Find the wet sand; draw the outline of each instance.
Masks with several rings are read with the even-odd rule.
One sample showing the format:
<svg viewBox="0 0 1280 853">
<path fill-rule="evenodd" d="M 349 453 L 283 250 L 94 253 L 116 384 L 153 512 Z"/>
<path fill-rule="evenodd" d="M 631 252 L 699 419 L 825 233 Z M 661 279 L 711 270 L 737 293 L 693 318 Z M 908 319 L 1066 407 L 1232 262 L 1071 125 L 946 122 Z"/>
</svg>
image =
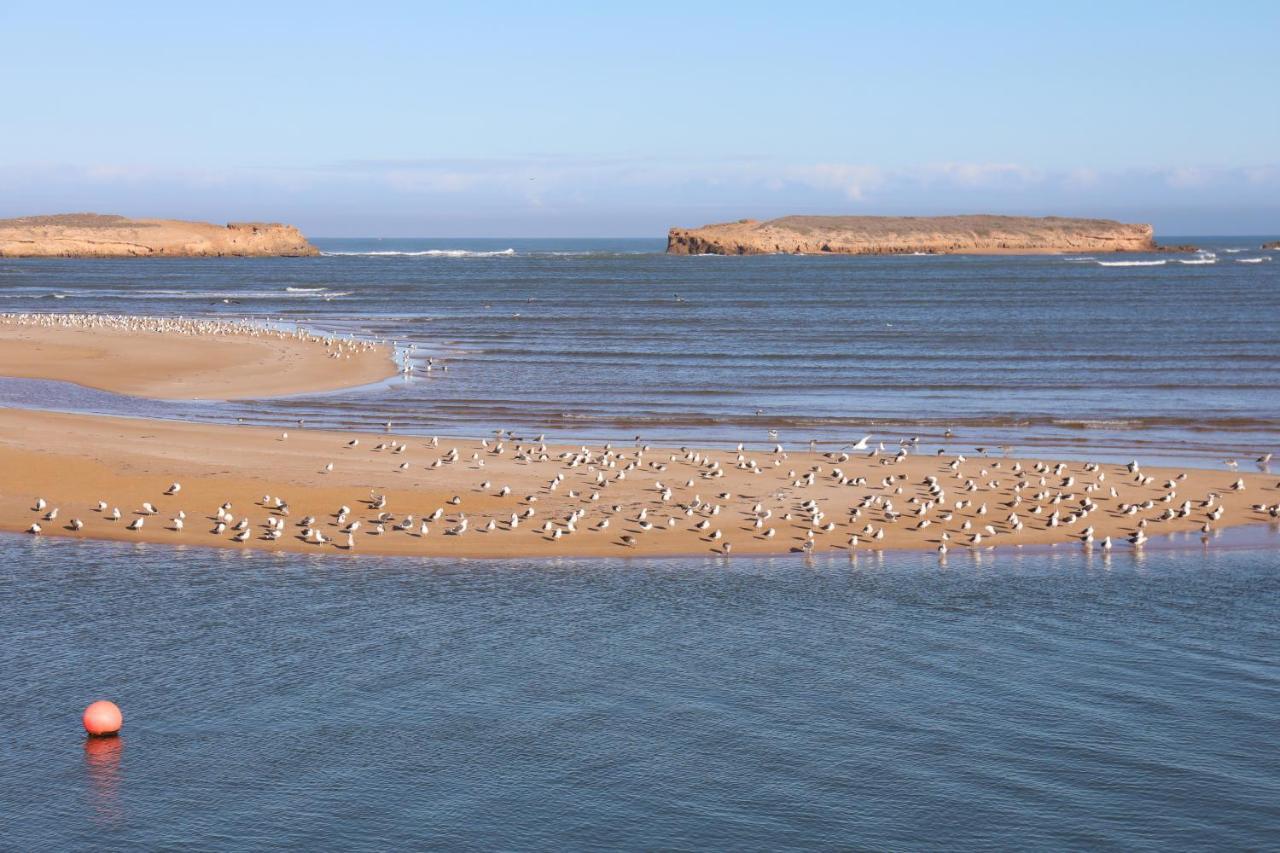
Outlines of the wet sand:
<svg viewBox="0 0 1280 853">
<path fill-rule="evenodd" d="M 115 393 L 169 400 L 232 400 L 325 391 L 374 383 L 397 374 L 391 347 L 348 342 L 306 333 L 280 332 L 235 322 L 216 323 L 138 318 L 88 318 L 83 315 L 0 315 L 0 375 L 21 378 L 58 380 Z"/>
<path fill-rule="evenodd" d="M 6 472 L 0 499 L 0 530 L 21 531 L 40 523 L 42 535 L 305 552 L 475 557 L 668 555 L 708 553 L 759 554 L 816 550 L 935 549 L 945 541 L 952 551 L 1078 541 L 1091 526 L 1097 550 L 1109 535 L 1120 549 L 1144 519 L 1146 536 L 1266 521 L 1280 496 L 1276 474 L 1145 468 L 1137 475 L 1113 464 L 1090 470 L 1078 462 L 1039 472 L 1031 460 L 911 456 L 857 454 L 849 458 L 767 448 L 704 451 L 659 447 L 545 447 L 534 440 L 440 440 L 438 447 L 422 436 L 249 428 L 0 409 L 0 468 Z M 1066 520 L 1087 498 L 1097 505 L 1084 518 Z M 226 529 L 214 532 L 219 508 L 230 502 Z M 247 540 L 235 541 L 236 523 L 249 519 Z M 268 518 L 283 527 L 279 539 L 268 539 Z M 186 515 L 182 531 L 170 529 L 180 510 Z M 1189 501 L 1184 517 L 1160 520 L 1183 507 Z M 348 549 L 346 527 L 359 520 Z M 941 500 L 925 480 L 936 476 Z M 182 487 L 175 496 L 164 492 L 175 481 Z M 80 531 L 68 528 L 73 517 L 84 523 Z M 466 530 L 448 535 L 466 516 Z M 141 530 L 125 528 L 142 517 Z M 41 520 L 54 507 L 57 518 Z M 396 529 L 410 515 L 408 530 Z"/>
</svg>

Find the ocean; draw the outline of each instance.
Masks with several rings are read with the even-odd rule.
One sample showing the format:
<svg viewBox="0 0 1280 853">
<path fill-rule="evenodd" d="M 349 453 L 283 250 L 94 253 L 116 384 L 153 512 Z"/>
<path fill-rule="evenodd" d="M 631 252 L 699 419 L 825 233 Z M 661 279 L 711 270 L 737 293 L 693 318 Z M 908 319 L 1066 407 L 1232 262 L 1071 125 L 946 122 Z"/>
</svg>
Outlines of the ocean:
<svg viewBox="0 0 1280 853">
<path fill-rule="evenodd" d="M 1280 575 L 1274 534 L 1267 550 L 1187 545 L 1089 558 L 1074 548 L 938 560 L 907 553 L 826 559 L 489 562 L 328 558 L 0 536 L 0 666 L 6 737 L 0 741 L 0 819 L 5 849 L 565 849 L 706 850 L 1275 849 L 1280 818 L 1280 626 Z M 99 696 L 122 704 L 126 728 L 118 741 L 85 741 L 77 714 Z"/>
<path fill-rule="evenodd" d="M 768 440 L 771 429 L 785 442 L 841 445 L 870 433 L 888 439 L 917 435 L 925 446 L 987 446 L 1110 460 L 1216 462 L 1273 444 L 1279 434 L 1280 260 L 1258 249 L 1264 238 L 1178 238 L 1204 247 L 1213 254 L 1133 256 L 673 257 L 655 240 L 316 240 L 326 256 L 306 259 L 146 260 L 0 260 L 0 311 L 68 311 L 230 316 L 274 320 L 398 341 L 417 368 L 411 378 L 360 391 L 223 406 L 181 405 L 175 416 L 287 425 L 300 417 L 313 424 L 370 429 L 392 419 L 398 432 L 472 436 L 503 428 L 546 433 L 550 439 L 720 444 Z M 110 411 L 109 399 L 87 405 L 79 391 L 40 389 L 44 406 Z M 116 401 L 116 407 L 164 416 L 176 407 Z M 25 389 L 0 386 L 0 403 L 20 401 Z"/>
<path fill-rule="evenodd" d="M 468 561 L 274 554 L 0 536 L 0 706 L 8 717 L 0 751 L 0 847 L 16 849 L 881 849 L 1275 849 L 1280 816 L 1280 754 L 1271 746 L 1280 720 L 1280 528 L 1228 531 L 1206 545 L 1191 536 L 1109 556 L 1062 547 L 956 555 L 893 553 L 809 558 Z M 0 404 L 282 425 L 292 422 L 462 436 L 507 427 L 585 441 L 645 439 L 655 443 L 822 442 L 921 435 L 923 445 L 1105 460 L 1243 462 L 1277 445 L 1280 265 L 1246 238 L 1188 238 L 1213 254 L 1097 257 L 666 257 L 654 240 L 318 240 L 319 259 L 97 261 L 0 259 L 0 310 L 237 316 L 394 340 L 415 367 L 412 376 L 346 392 L 229 404 L 145 402 L 56 383 L 0 380 Z M 118 701 L 127 717 L 121 739 L 85 741 L 78 713 L 96 698 Z"/>
</svg>

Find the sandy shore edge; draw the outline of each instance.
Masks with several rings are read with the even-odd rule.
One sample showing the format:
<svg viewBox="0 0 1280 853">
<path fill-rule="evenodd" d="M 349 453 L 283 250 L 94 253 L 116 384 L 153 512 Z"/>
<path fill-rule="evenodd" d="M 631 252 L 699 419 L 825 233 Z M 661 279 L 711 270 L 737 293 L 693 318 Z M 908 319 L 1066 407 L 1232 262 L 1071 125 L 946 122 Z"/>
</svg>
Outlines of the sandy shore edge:
<svg viewBox="0 0 1280 853">
<path fill-rule="evenodd" d="M 528 440 L 439 440 L 417 436 L 243 427 L 0 409 L 0 462 L 7 479 L 0 497 L 0 529 L 21 533 L 38 524 L 41 535 L 304 552 L 488 558 L 713 554 L 748 554 L 905 549 L 964 550 L 1069 542 L 1102 550 L 1106 536 L 1120 549 L 1139 528 L 1148 536 L 1271 521 L 1280 496 L 1276 475 L 1193 469 L 1178 470 L 1011 459 L 781 452 L 762 447 L 735 451 L 663 448 L 552 446 Z"/>
<path fill-rule="evenodd" d="M 133 396 L 169 400 L 236 400 L 329 391 L 376 383 L 398 374 L 394 349 L 386 345 L 313 333 L 303 329 L 283 330 L 245 321 L 64 314 L 0 314 L 0 376 L 63 381 L 94 389 Z"/>
</svg>

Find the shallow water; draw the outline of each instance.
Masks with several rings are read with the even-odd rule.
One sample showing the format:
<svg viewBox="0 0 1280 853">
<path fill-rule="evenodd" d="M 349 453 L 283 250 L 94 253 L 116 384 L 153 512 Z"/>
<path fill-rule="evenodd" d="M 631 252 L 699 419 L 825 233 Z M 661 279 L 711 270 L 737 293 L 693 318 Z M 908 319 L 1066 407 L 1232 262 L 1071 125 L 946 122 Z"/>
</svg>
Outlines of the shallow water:
<svg viewBox="0 0 1280 853">
<path fill-rule="evenodd" d="M 1028 455 L 1044 449 L 1105 459 L 1197 459 L 1261 453 L 1280 437 L 1280 387 L 1273 367 L 1280 355 L 1280 262 L 1240 263 L 1261 258 L 1258 238 L 1184 238 L 1219 251 L 1212 263 L 1185 264 L 1191 256 L 1151 256 L 1158 266 L 1102 266 L 1132 257 L 670 257 L 652 240 L 320 240 L 321 248 L 340 253 L 312 259 L 0 261 L 0 308 L 8 310 L 101 311 L 230 315 L 277 319 L 384 337 L 415 345 L 416 378 L 371 390 L 192 410 L 199 417 L 243 417 L 252 422 L 372 427 L 391 417 L 400 431 L 475 435 L 503 426 L 570 440 L 623 440 L 639 434 L 656 443 L 767 441 L 770 428 L 790 443 L 920 434 L 929 446 L 1009 445 Z"/>
<path fill-rule="evenodd" d="M 7 848 L 195 847 L 234 850 L 279 846 L 318 848 L 879 848 L 1267 848 L 1280 819 L 1280 753 L 1272 747 L 1280 718 L 1280 564 L 1273 550 L 1186 547 L 1084 559 L 1077 551 L 966 557 L 940 567 L 934 558 L 908 554 L 839 559 L 580 561 L 491 563 L 299 557 L 0 537 L 0 673 L 7 736 L 0 743 L 0 805 Z M 127 729 L 118 742 L 84 742 L 77 712 L 104 695 L 124 706 Z"/>
</svg>

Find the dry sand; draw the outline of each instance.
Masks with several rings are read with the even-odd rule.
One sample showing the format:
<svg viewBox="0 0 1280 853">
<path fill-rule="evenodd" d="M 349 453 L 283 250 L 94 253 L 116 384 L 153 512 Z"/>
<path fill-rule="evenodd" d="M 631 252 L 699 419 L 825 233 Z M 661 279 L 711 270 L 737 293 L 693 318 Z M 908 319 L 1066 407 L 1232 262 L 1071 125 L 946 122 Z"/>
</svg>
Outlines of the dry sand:
<svg viewBox="0 0 1280 853">
<path fill-rule="evenodd" d="M 288 435 L 269 429 L 0 410 L 0 468 L 6 475 L 0 498 L 0 530 L 21 531 L 38 521 L 47 535 L 328 553 L 345 552 L 346 538 L 334 516 L 344 504 L 360 522 L 354 553 L 474 557 L 717 554 L 729 543 L 734 554 L 788 552 L 803 548 L 813 529 L 814 551 L 849 549 L 851 533 L 860 536 L 855 549 L 937 548 L 945 531 L 953 553 L 968 549 L 971 535 L 991 523 L 997 534 L 984 534 L 978 548 L 1074 541 L 1091 525 L 1096 539 L 1127 536 L 1146 518 L 1148 535 L 1267 521 L 1251 504 L 1280 504 L 1276 476 L 1193 469 L 1170 489 L 1164 485 L 1180 472 L 1144 468 L 1145 485 L 1121 466 L 1105 465 L 1093 472 L 1074 462 L 1061 473 L 1013 472 L 1014 459 L 972 458 L 951 468 L 952 457 L 909 457 L 900 463 L 860 455 L 841 463 L 808 452 L 776 455 L 768 449 L 743 455 L 758 462 L 760 474 L 738 468 L 734 451 L 683 452 L 672 448 L 616 448 L 607 460 L 596 446 L 592 462 L 559 458 L 562 448 L 517 450 L 517 442 L 442 441 L 437 448 L 421 437 L 291 430 Z M 251 536 L 244 544 L 233 541 L 234 529 L 213 533 L 216 510 L 228 501 L 234 521 L 249 517 Z M 924 515 L 932 524 L 920 530 L 914 499 L 928 500 L 927 475 L 936 476 L 946 495 Z M 1055 509 L 1064 516 L 1089 496 L 1099 507 L 1083 519 L 1051 528 L 1046 521 Z M 383 495 L 394 520 L 378 535 L 372 496 Z M 328 544 L 303 541 L 300 521 L 311 514 Z M 573 511 L 584 510 L 574 532 L 557 539 L 541 528 L 547 520 L 563 532 Z M 1201 502 L 1215 493 L 1226 514 L 1211 523 Z M 264 538 L 267 518 L 282 519 L 285 533 L 275 542 Z M 1166 522 L 1157 518 L 1191 500 L 1190 515 Z M 816 526 L 802 504 L 813 499 L 826 515 Z M 439 509 L 445 514 L 422 536 L 419 522 Z M 470 527 L 463 535 L 445 535 L 465 513 Z M 882 499 L 852 519 L 850 511 L 870 496 Z M 535 514 L 509 530 L 510 515 L 531 509 Z M 1125 515 L 1120 506 L 1149 500 L 1153 505 Z M 168 530 L 180 509 L 187 514 L 183 531 Z M 755 504 L 773 515 L 755 528 Z M 1009 506 L 1018 482 L 1025 482 L 1018 507 Z M 1015 533 L 1007 518 L 1014 511 L 1025 525 Z M 885 497 L 902 517 L 886 521 Z M 392 529 L 411 513 L 412 532 Z M 141 530 L 126 530 L 131 519 L 146 517 Z M 712 476 L 707 460 L 718 461 L 723 476 Z M 457 461 L 435 464 L 456 446 Z M 853 482 L 840 483 L 832 474 L 837 466 Z M 653 529 L 644 530 L 638 519 L 643 508 Z M 173 481 L 182 484 L 178 495 L 163 494 Z M 158 514 L 143 516 L 143 502 L 154 504 Z M 83 530 L 67 529 L 72 517 L 83 520 Z M 60 511 L 54 521 L 40 520 L 54 506 Z M 274 506 L 277 496 L 287 503 L 288 515 Z M 811 470 L 814 485 L 796 485 Z M 48 503 L 43 512 L 33 509 L 38 496 Z M 114 521 L 107 516 L 117 506 L 123 517 Z M 672 490 L 664 501 L 659 484 Z"/>
<path fill-rule="evenodd" d="M 223 334 L 186 334 L 153 330 L 134 317 L 135 327 L 69 325 L 68 315 L 17 315 L 0 317 L 0 376 L 58 380 L 116 393 L 161 399 L 241 399 L 325 391 L 373 383 L 397 374 L 390 347 L 346 349 L 336 358 L 337 340 L 243 328 Z M 173 321 L 151 321 L 157 329 Z"/>
</svg>

